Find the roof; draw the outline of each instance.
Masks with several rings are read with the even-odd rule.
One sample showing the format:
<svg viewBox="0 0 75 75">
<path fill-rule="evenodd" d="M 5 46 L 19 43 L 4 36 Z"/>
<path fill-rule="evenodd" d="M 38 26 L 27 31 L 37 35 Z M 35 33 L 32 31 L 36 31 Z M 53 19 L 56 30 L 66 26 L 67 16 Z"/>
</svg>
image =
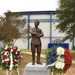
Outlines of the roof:
<svg viewBox="0 0 75 75">
<path fill-rule="evenodd" d="M 14 12 L 17 13 L 25 15 L 31 14 L 29 15 L 38 14 L 56 14 L 56 11 L 25 11 L 21 12 Z"/>
</svg>

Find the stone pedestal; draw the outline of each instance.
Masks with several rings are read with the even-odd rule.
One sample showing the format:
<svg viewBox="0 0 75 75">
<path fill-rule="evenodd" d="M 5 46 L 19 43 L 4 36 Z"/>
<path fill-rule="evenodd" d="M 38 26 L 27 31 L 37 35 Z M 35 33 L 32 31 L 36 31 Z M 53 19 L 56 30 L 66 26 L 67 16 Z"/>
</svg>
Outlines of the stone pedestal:
<svg viewBox="0 0 75 75">
<path fill-rule="evenodd" d="M 25 66 L 24 71 L 24 75 L 50 75 L 50 71 L 47 70 L 45 66 L 46 66 L 44 62 L 42 65 L 37 64 L 33 65 L 31 64 L 33 63 L 29 63 Z"/>
</svg>

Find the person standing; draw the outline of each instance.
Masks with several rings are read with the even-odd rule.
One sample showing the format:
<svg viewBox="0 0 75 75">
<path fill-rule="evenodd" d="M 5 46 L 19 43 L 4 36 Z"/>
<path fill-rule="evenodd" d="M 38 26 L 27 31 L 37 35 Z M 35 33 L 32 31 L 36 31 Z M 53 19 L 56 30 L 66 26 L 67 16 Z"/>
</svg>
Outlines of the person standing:
<svg viewBox="0 0 75 75">
<path fill-rule="evenodd" d="M 37 64 L 42 64 L 40 60 L 41 51 L 41 47 L 42 45 L 40 37 L 43 37 L 44 36 L 43 32 L 39 27 L 38 29 L 39 23 L 39 21 L 37 20 L 35 20 L 34 25 L 36 27 L 31 28 L 30 31 L 31 37 L 32 35 L 31 46 L 32 58 L 32 65 L 35 65 L 35 52 L 37 48 Z"/>
</svg>

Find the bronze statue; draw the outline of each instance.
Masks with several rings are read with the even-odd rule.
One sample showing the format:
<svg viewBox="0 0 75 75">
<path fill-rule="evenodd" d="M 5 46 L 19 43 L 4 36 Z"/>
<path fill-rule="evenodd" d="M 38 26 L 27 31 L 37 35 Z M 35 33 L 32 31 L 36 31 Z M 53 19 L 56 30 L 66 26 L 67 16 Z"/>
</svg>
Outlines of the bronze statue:
<svg viewBox="0 0 75 75">
<path fill-rule="evenodd" d="M 35 27 L 31 28 L 30 31 L 31 36 L 32 34 L 31 46 L 32 58 L 32 65 L 35 65 L 35 52 L 37 48 L 37 64 L 42 64 L 40 61 L 41 48 L 41 44 L 42 46 L 40 37 L 43 37 L 44 35 L 41 29 L 39 27 L 38 29 L 39 21 L 37 19 L 34 23 Z"/>
</svg>

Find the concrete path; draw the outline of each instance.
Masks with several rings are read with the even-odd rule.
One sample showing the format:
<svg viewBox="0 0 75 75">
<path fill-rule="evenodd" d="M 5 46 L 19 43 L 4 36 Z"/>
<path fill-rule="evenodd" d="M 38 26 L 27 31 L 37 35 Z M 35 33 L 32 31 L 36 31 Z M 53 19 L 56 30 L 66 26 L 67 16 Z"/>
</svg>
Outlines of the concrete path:
<svg viewBox="0 0 75 75">
<path fill-rule="evenodd" d="M 21 51 L 24 53 L 32 55 L 31 54 L 33 53 L 29 52 L 25 52 Z M 45 55 L 43 54 L 40 55 L 42 56 L 40 57 L 45 58 Z M 35 53 L 35 56 L 37 56 L 37 53 Z"/>
<path fill-rule="evenodd" d="M 30 52 L 26 52 L 22 51 L 22 53 L 31 54 L 29 55 L 33 54 Z M 42 56 L 40 57 L 45 58 L 45 55 L 43 54 L 40 55 Z M 75 61 L 72 61 L 73 64 L 75 64 Z M 37 53 L 35 53 L 35 56 L 37 56 Z"/>
</svg>

